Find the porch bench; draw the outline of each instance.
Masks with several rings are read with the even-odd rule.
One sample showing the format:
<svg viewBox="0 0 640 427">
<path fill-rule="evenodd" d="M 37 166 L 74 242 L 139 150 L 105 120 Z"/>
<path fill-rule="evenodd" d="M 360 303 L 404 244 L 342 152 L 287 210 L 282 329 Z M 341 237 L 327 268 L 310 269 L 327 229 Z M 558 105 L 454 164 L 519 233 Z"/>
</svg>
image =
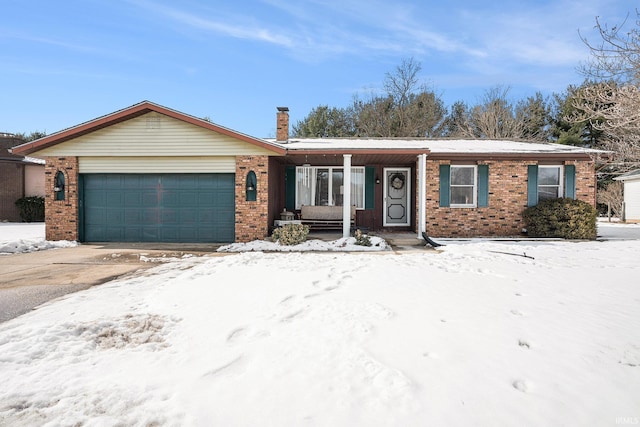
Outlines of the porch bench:
<svg viewBox="0 0 640 427">
<path fill-rule="evenodd" d="M 302 223 L 308 225 L 313 230 L 325 230 L 342 229 L 343 225 L 343 206 L 307 206 L 303 205 L 301 208 L 300 219 Z M 356 206 L 351 206 L 350 219 L 350 226 L 355 227 L 356 211 Z"/>
</svg>

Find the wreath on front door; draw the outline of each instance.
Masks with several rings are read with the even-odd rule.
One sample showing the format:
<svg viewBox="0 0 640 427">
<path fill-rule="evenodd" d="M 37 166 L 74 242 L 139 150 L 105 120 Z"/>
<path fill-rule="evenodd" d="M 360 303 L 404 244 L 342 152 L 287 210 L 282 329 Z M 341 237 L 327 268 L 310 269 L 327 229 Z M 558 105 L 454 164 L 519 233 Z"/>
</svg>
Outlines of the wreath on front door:
<svg viewBox="0 0 640 427">
<path fill-rule="evenodd" d="M 403 188 L 405 184 L 405 175 L 401 173 L 396 173 L 390 176 L 391 187 L 397 190 L 399 190 Z"/>
</svg>

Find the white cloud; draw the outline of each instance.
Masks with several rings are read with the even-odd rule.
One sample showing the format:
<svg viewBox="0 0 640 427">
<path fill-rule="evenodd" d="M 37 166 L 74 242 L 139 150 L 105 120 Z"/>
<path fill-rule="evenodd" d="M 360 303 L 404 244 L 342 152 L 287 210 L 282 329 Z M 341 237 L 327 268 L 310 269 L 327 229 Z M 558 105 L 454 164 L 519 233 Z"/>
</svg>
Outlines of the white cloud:
<svg viewBox="0 0 640 427">
<path fill-rule="evenodd" d="M 224 36 L 235 38 L 259 41 L 286 47 L 292 47 L 294 43 L 292 39 L 288 36 L 263 26 L 256 24 L 252 19 L 245 17 L 240 18 L 227 16 L 223 19 L 215 19 L 201 16 L 174 8 L 157 4 L 143 0 L 134 0 L 133 2 L 137 5 L 158 13 L 173 21 L 178 22 L 191 28 L 218 33 Z"/>
</svg>

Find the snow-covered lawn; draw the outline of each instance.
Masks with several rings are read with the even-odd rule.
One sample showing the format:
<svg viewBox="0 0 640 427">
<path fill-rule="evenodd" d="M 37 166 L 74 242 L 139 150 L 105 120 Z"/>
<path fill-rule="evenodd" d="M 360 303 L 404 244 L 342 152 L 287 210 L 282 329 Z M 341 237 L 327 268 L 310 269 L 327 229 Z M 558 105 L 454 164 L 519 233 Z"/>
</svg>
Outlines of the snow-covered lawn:
<svg viewBox="0 0 640 427">
<path fill-rule="evenodd" d="M 0 222 L 0 255 L 6 254 L 30 252 L 49 249 L 74 246 L 78 243 L 67 241 L 45 241 L 45 227 L 44 223 L 14 223 Z"/>
<path fill-rule="evenodd" d="M 173 260 L 133 277 L 65 296 L 0 326 L 0 425 L 185 426 L 379 426 L 512 426 L 596 426 L 640 423 L 640 262 L 640 240 L 596 242 L 449 242 L 442 251 L 357 253 L 247 253 Z"/>
</svg>

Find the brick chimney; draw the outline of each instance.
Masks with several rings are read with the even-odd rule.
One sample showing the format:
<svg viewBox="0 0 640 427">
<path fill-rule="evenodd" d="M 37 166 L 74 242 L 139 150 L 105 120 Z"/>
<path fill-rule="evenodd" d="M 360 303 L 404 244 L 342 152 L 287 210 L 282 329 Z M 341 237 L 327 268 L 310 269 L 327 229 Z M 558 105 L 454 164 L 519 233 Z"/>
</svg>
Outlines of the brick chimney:
<svg viewBox="0 0 640 427">
<path fill-rule="evenodd" d="M 277 107 L 278 112 L 277 115 L 277 119 L 276 142 L 287 142 L 289 139 L 289 111 L 288 107 Z"/>
</svg>

